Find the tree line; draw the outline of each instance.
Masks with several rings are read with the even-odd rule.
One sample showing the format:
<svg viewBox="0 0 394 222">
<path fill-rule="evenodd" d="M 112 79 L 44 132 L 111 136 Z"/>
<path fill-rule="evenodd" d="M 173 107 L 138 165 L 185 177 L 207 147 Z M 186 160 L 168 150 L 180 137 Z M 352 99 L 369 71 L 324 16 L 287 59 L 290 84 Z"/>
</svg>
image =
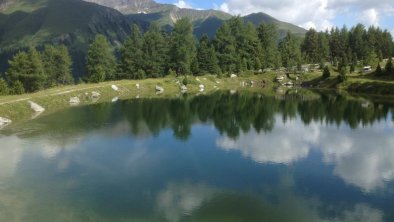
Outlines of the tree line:
<svg viewBox="0 0 394 222">
<path fill-rule="evenodd" d="M 303 38 L 294 35 L 288 31 L 284 39 L 279 39 L 279 32 L 275 24 L 262 24 L 256 28 L 252 23 L 245 23 L 241 17 L 235 17 L 223 23 L 211 40 L 206 34 L 197 42 L 193 34 L 193 26 L 189 19 L 181 19 L 176 22 L 172 31 L 168 32 L 163 31 L 156 23 L 152 23 L 149 29 L 144 33 L 137 25 L 133 25 L 131 35 L 117 50 L 113 49 L 104 35 L 98 35 L 91 44 L 88 50 L 86 58 L 86 74 L 82 80 L 88 82 L 100 82 L 108 80 L 156 78 L 168 75 L 182 75 L 225 74 L 240 73 L 246 71 L 260 71 L 264 69 L 285 67 L 289 70 L 299 69 L 303 63 L 324 64 L 328 62 L 337 67 L 339 71 L 345 75 L 349 66 L 351 72 L 357 64 L 376 65 L 383 59 L 393 56 L 394 45 L 392 37 L 388 31 L 373 27 L 367 29 L 362 25 L 358 25 L 348 30 L 345 26 L 341 29 L 334 27 L 331 31 L 319 32 L 311 28 Z M 9 68 L 0 82 L 0 94 L 19 94 L 25 92 L 32 92 L 45 88 L 54 86 L 74 83 L 71 68 L 72 62 L 66 46 L 54 46 L 48 45 L 40 52 L 31 47 L 27 52 L 22 51 L 16 54 L 9 62 Z"/>
</svg>

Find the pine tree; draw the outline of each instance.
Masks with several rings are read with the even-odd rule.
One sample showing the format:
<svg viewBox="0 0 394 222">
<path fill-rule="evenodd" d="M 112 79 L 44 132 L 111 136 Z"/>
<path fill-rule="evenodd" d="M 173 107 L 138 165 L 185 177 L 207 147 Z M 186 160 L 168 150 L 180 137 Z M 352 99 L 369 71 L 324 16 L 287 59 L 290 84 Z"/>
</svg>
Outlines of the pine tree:
<svg viewBox="0 0 394 222">
<path fill-rule="evenodd" d="M 218 30 L 215 37 L 214 43 L 217 54 L 219 61 L 220 68 L 222 72 L 231 73 L 235 71 L 236 71 L 237 56 L 236 51 L 236 46 L 235 39 L 231 32 L 230 26 L 226 21 Z"/>
<path fill-rule="evenodd" d="M 12 85 L 13 82 L 19 81 L 22 83 L 23 87 L 26 92 L 33 92 L 42 89 L 44 86 L 46 79 L 42 62 L 41 57 L 38 51 L 34 48 L 30 48 L 28 52 L 20 52 L 15 55 L 12 60 L 9 61 L 9 68 L 6 75 Z"/>
<path fill-rule="evenodd" d="M 210 43 L 209 39 L 207 35 L 203 35 L 200 41 L 197 52 L 197 57 L 199 73 L 203 74 L 204 73 L 214 74 L 218 74 L 219 70 L 219 68 L 217 56 L 214 48 Z"/>
<path fill-rule="evenodd" d="M 156 23 L 152 23 L 148 31 L 145 33 L 143 41 L 143 68 L 146 73 L 147 77 L 163 77 L 166 73 L 166 69 L 168 61 L 168 49 L 167 42 L 165 37 L 165 33 L 161 31 Z"/>
<path fill-rule="evenodd" d="M 191 73 L 191 68 L 192 62 L 196 55 L 195 42 L 192 25 L 188 18 L 182 18 L 175 23 L 174 28 L 171 34 L 170 60 L 170 65 L 172 69 L 176 71 L 177 75 L 185 75 Z"/>
<path fill-rule="evenodd" d="M 276 25 L 274 24 L 261 24 L 258 28 L 258 36 L 261 43 L 262 49 L 261 58 L 262 68 L 277 68 L 281 66 L 281 63 L 280 54 L 278 50 L 278 46 L 279 32 Z"/>
<path fill-rule="evenodd" d="M 282 62 L 283 64 L 289 71 L 301 63 L 301 57 L 300 44 L 299 40 L 294 37 L 288 30 L 286 37 L 281 41 L 279 45 L 279 49 L 281 53 Z"/>
<path fill-rule="evenodd" d="M 130 36 L 126 41 L 121 51 L 121 57 L 120 66 L 121 68 L 119 76 L 120 78 L 129 79 L 138 79 L 142 77 L 141 75 L 137 75 L 137 72 L 141 69 L 143 69 L 144 56 L 143 47 L 144 41 L 143 36 L 138 26 L 134 24 L 132 27 L 132 32 Z"/>
<path fill-rule="evenodd" d="M 382 76 L 383 75 L 383 71 L 380 65 L 380 63 L 378 63 L 377 67 L 375 72 L 377 76 Z"/>
<path fill-rule="evenodd" d="M 107 80 L 114 79 L 115 77 L 116 64 L 116 60 L 112 50 L 108 42 L 106 37 L 102 35 L 97 35 L 94 41 L 90 46 L 87 55 L 86 63 L 87 75 L 88 81 L 93 82 L 101 82 Z"/>
<path fill-rule="evenodd" d="M 42 54 L 44 69 L 47 76 L 47 80 L 46 85 L 47 87 L 59 85 L 63 85 L 70 84 L 74 82 L 72 75 L 71 70 L 72 61 L 67 48 L 63 45 L 59 46 L 46 45 Z"/>
<path fill-rule="evenodd" d="M 320 57 L 321 52 L 320 54 L 319 36 L 317 32 L 312 27 L 305 35 L 304 41 L 303 42 L 301 46 L 302 53 L 305 55 L 306 59 L 306 61 L 312 63 L 316 63 L 320 62 L 321 58 Z"/>
</svg>

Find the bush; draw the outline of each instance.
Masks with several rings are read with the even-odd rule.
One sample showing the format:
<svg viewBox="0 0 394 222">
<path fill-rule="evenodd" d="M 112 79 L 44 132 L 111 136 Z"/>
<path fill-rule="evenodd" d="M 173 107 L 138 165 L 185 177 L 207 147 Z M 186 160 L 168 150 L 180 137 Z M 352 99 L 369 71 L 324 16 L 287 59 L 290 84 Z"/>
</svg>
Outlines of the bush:
<svg viewBox="0 0 394 222">
<path fill-rule="evenodd" d="M 330 70 L 328 66 L 325 66 L 324 69 L 323 74 L 323 78 L 326 79 L 330 77 L 331 75 Z"/>
<path fill-rule="evenodd" d="M 375 72 L 377 76 L 382 76 L 384 74 L 382 69 L 380 65 L 380 63 L 378 63 L 377 67 Z"/>
<path fill-rule="evenodd" d="M 21 83 L 18 79 L 18 81 L 15 81 L 12 86 L 11 89 L 11 93 L 13 94 L 20 95 L 25 93 L 25 90 L 23 86 L 22 81 Z"/>
<path fill-rule="evenodd" d="M 8 85 L 7 84 L 5 80 L 1 78 L 0 79 L 0 96 L 4 95 L 8 95 L 9 93 Z"/>
<path fill-rule="evenodd" d="M 139 69 L 136 74 L 136 79 L 144 79 L 146 75 L 145 71 L 141 69 Z"/>
<path fill-rule="evenodd" d="M 187 86 L 189 82 L 187 77 L 186 75 L 182 81 L 182 84 L 186 86 Z"/>
</svg>

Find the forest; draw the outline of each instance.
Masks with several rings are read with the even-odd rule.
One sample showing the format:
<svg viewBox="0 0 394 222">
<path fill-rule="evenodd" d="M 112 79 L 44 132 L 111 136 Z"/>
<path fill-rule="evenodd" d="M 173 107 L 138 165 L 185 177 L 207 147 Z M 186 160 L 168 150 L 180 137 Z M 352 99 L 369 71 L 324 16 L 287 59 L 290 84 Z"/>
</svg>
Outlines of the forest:
<svg viewBox="0 0 394 222">
<path fill-rule="evenodd" d="M 393 67 L 391 59 L 394 49 L 394 45 L 391 33 L 374 26 L 367 28 L 360 24 L 350 29 L 344 26 L 341 30 L 337 27 L 321 32 L 310 29 L 302 39 L 289 31 L 285 37 L 280 39 L 277 27 L 272 24 L 262 24 L 257 27 L 250 23 L 245 23 L 241 17 L 235 17 L 226 21 L 217 31 L 213 39 L 204 34 L 198 41 L 193 34 L 193 25 L 189 19 L 181 19 L 176 22 L 170 33 L 160 29 L 154 22 L 144 34 L 137 25 L 132 25 L 132 33 L 124 43 L 115 47 L 102 35 L 97 35 L 90 45 L 86 57 L 85 77 L 77 79 L 73 78 L 72 66 L 73 62 L 66 46 L 62 45 L 46 45 L 42 47 L 31 47 L 27 50 L 16 53 L 9 62 L 9 69 L 0 77 L 0 95 L 15 94 L 22 94 L 26 92 L 32 92 L 56 86 L 86 82 L 91 82 L 95 83 L 109 80 L 130 79 L 159 78 L 168 75 L 194 75 L 215 74 L 219 76 L 242 73 L 246 71 L 261 73 L 266 69 L 277 69 L 283 67 L 289 72 L 300 70 L 303 64 L 319 64 L 321 69 L 331 66 L 338 70 L 342 81 L 346 80 L 347 73 L 354 72 L 357 66 L 372 66 L 378 75 L 394 75 Z M 380 67 L 380 62 L 387 59 L 385 67 Z M 330 73 L 324 72 L 325 77 Z"/>
</svg>

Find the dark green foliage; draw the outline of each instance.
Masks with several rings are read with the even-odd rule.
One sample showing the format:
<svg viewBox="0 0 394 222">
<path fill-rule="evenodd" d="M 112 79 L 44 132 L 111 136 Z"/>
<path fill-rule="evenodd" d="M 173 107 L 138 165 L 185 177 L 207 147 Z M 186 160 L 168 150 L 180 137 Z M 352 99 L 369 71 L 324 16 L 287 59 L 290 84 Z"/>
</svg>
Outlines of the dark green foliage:
<svg viewBox="0 0 394 222">
<path fill-rule="evenodd" d="M 25 90 L 21 81 L 18 80 L 14 82 L 13 81 L 10 89 L 10 93 L 13 94 L 17 95 L 24 94 L 25 92 Z"/>
<path fill-rule="evenodd" d="M 328 66 L 325 66 L 324 68 L 322 77 L 325 79 L 329 78 L 331 75 L 330 70 Z"/>
<path fill-rule="evenodd" d="M 34 48 L 30 48 L 28 52 L 20 52 L 15 55 L 12 60 L 8 61 L 10 66 L 6 74 L 7 78 L 11 83 L 14 82 L 19 81 L 23 84 L 23 88 L 24 88 L 26 92 L 34 92 L 43 88 L 46 80 L 46 77 L 44 72 L 44 68 L 42 63 L 41 56 L 38 51 Z"/>
<path fill-rule="evenodd" d="M 161 77 L 165 76 L 166 72 L 167 64 L 169 59 L 168 54 L 168 39 L 166 35 L 161 31 L 156 23 L 152 23 L 148 31 L 144 34 L 143 49 L 143 59 L 142 63 L 143 65 L 143 69 L 146 73 L 146 77 Z"/>
<path fill-rule="evenodd" d="M 341 82 L 345 82 L 347 79 L 347 67 L 345 66 L 341 66 L 340 69 L 340 74 L 338 76 L 338 81 Z"/>
<path fill-rule="evenodd" d="M 72 61 L 67 48 L 63 45 L 60 46 L 46 45 L 44 50 L 42 54 L 42 60 L 44 65 L 44 69 L 47 76 L 46 87 L 51 87 L 51 86 L 71 84 L 75 82 L 74 81 L 72 76 L 71 69 Z"/>
<path fill-rule="evenodd" d="M 384 73 L 380 65 L 380 63 L 378 63 L 375 73 L 377 76 L 382 76 Z"/>
<path fill-rule="evenodd" d="M 262 68 L 279 68 L 281 64 L 280 54 L 278 50 L 278 46 L 279 32 L 277 26 L 273 24 L 262 24 L 257 28 L 258 35 L 262 49 L 261 56 L 261 64 Z"/>
<path fill-rule="evenodd" d="M 125 79 L 138 79 L 140 75 L 137 75 L 138 70 L 143 68 L 144 55 L 143 50 L 143 46 L 144 42 L 142 34 L 138 26 L 134 24 L 132 28 L 132 32 L 129 38 L 125 42 L 121 50 L 121 58 L 120 65 L 121 69 L 120 72 L 119 77 Z"/>
<path fill-rule="evenodd" d="M 390 57 L 387 62 L 385 67 L 385 71 L 386 75 L 394 75 L 394 69 L 392 61 L 392 58 Z"/>
<path fill-rule="evenodd" d="M 317 63 L 321 60 L 320 55 L 319 35 L 318 34 L 315 29 L 313 29 L 311 28 L 306 34 L 303 42 L 301 46 L 301 49 L 305 56 L 307 62 L 312 63 Z"/>
<path fill-rule="evenodd" d="M 301 62 L 301 58 L 300 41 L 294 36 L 289 32 L 288 32 L 285 38 L 280 42 L 279 46 L 279 50 L 281 54 L 282 62 L 282 63 L 289 71 L 295 69 L 293 68 L 298 66 Z"/>
<path fill-rule="evenodd" d="M 218 30 L 216 34 L 215 43 L 215 47 L 219 61 L 220 69 L 221 67 L 222 72 L 228 73 L 235 72 L 236 70 L 237 57 L 236 50 L 235 38 L 232 33 L 230 27 L 228 23 L 224 23 Z"/>
<path fill-rule="evenodd" d="M 186 86 L 187 86 L 189 82 L 187 76 L 185 76 L 182 81 L 182 84 Z"/>
<path fill-rule="evenodd" d="M 215 49 L 210 43 L 209 39 L 207 35 L 203 35 L 203 36 L 200 40 L 200 41 L 197 52 L 198 69 L 199 73 L 204 74 L 208 73 L 215 74 L 219 73 L 220 70 L 218 61 Z"/>
<path fill-rule="evenodd" d="M 3 78 L 0 78 L 0 96 L 7 95 L 9 94 L 9 90 L 8 86 L 6 82 Z"/>
<path fill-rule="evenodd" d="M 102 35 L 97 35 L 94 41 L 90 46 L 87 56 L 86 63 L 87 74 L 87 78 L 89 82 L 101 82 L 107 80 L 115 79 L 116 61 L 113 52 L 108 42 L 106 37 Z"/>
<path fill-rule="evenodd" d="M 192 24 L 189 19 L 184 18 L 177 21 L 171 34 L 170 59 L 170 64 L 171 68 L 175 70 L 178 75 L 191 74 L 191 68 L 193 60 L 196 56 L 195 41 L 193 34 Z"/>
</svg>

